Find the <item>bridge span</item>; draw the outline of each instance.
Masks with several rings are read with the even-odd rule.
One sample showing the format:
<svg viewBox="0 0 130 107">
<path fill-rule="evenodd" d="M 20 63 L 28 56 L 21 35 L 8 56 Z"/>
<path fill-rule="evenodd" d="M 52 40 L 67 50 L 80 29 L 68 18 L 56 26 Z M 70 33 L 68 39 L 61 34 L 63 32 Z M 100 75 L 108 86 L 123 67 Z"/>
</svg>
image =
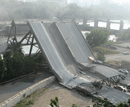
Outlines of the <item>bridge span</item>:
<svg viewBox="0 0 130 107">
<path fill-rule="evenodd" d="M 80 74 L 82 73 L 86 74 L 90 74 L 94 77 L 95 76 L 99 77 L 99 80 L 106 83 L 110 83 L 110 84 L 115 82 L 119 79 L 121 80 L 125 78 L 125 75 L 121 73 L 114 69 L 101 65 L 97 64 L 93 64 L 89 59 L 89 57 L 93 57 L 96 60 L 86 40 L 84 39 L 82 34 L 75 23 L 67 23 L 63 22 L 59 23 L 50 23 L 48 24 L 40 22 L 28 22 L 27 26 L 28 26 L 30 30 L 28 32 L 20 41 L 17 41 L 17 37 L 18 36 L 14 35 L 13 43 L 17 43 L 21 45 L 24 40 L 27 39 L 27 41 L 26 45 L 31 45 L 29 55 L 31 55 L 32 50 L 33 46 L 37 44 L 40 50 L 38 53 L 41 52 L 50 66 L 51 69 L 53 74 L 55 74 L 55 75 L 59 81 L 60 84 L 70 89 L 75 89 L 79 85 L 81 89 L 83 85 L 84 87 L 85 85 L 87 91 L 88 87 L 91 89 L 93 90 L 93 88 L 96 89 L 96 87 L 89 87 L 91 85 L 86 85 L 89 84 L 93 85 L 92 84 L 94 81 L 85 77 Z M 102 99 L 106 98 L 112 103 L 116 104 L 120 102 L 121 101 L 125 101 L 127 102 L 130 97 L 130 96 L 125 93 L 107 86 L 105 85 L 104 84 L 102 89 L 95 90 L 94 93 L 90 93 L 94 96 L 99 97 Z M 36 43 L 33 43 L 35 39 Z M 10 37 L 7 39 L 10 40 Z M 31 43 L 27 42 L 30 41 Z"/>
</svg>

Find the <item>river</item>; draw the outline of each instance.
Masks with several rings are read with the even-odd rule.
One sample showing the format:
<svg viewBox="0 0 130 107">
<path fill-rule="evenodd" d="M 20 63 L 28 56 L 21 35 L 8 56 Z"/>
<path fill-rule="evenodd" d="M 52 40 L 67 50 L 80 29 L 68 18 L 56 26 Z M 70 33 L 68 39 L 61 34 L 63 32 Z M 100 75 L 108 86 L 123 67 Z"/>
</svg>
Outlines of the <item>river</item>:
<svg viewBox="0 0 130 107">
<path fill-rule="evenodd" d="M 3 49 L 4 51 L 4 46 L 3 48 L 4 44 L 6 44 L 8 37 L 6 36 L 0 36 L 0 54 Z M 29 54 L 29 52 L 30 46 L 24 46 L 22 47 L 23 49 L 24 54 Z M 37 48 L 33 46 L 32 54 L 33 53 L 35 53 L 36 52 L 38 48 Z M 22 36 L 18 36 L 17 39 L 19 41 L 24 37 Z M 26 42 L 25 40 L 23 43 Z M 35 40 L 34 43 L 36 42 Z"/>
</svg>

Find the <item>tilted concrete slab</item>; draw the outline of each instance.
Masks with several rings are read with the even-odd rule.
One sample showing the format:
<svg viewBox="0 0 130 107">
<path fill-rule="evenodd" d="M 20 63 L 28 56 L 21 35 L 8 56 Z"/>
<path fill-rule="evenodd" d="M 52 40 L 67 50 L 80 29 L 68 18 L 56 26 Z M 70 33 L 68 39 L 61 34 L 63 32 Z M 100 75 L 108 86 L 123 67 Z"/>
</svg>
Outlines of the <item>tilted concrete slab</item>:
<svg viewBox="0 0 130 107">
<path fill-rule="evenodd" d="M 87 82 L 90 80 L 85 80 L 81 78 L 80 78 L 73 73 L 72 72 L 71 70 L 76 69 L 79 69 L 77 68 L 76 67 L 75 65 L 75 68 L 71 69 L 68 69 L 71 67 L 67 67 L 65 63 L 68 60 L 64 60 L 68 57 L 66 55 L 66 58 L 63 58 L 60 53 L 60 52 L 64 50 L 59 50 L 62 48 L 57 48 L 58 46 L 57 42 L 49 35 L 45 28 L 43 24 L 39 22 L 32 22 L 30 23 L 29 24 L 29 25 L 34 34 L 38 44 L 39 44 L 41 50 L 43 55 L 47 58 L 48 64 L 49 62 L 51 69 L 52 67 L 53 72 L 59 80 L 63 86 L 64 85 L 69 86 L 68 83 L 70 83 L 70 81 L 76 80 L 73 78 L 77 78 L 78 80 L 78 82 L 72 82 L 74 83 L 70 85 L 73 86 L 74 86 L 78 84 L 78 83 Z M 65 46 L 63 45 L 65 44 L 60 44 L 61 47 Z M 74 65 L 74 64 L 74 63 L 70 65 L 74 67 Z M 58 36 L 57 39 L 61 40 Z M 69 54 L 68 55 L 69 57 Z"/>
<path fill-rule="evenodd" d="M 73 44 L 72 45 L 81 43 L 82 45 L 78 45 L 79 48 L 74 48 L 74 51 L 72 50 L 73 48 L 69 47 L 68 43 L 66 41 L 67 37 L 65 40 L 59 36 L 63 36 L 62 32 L 59 33 L 58 29 L 55 29 L 53 26 L 49 29 L 51 29 L 51 32 L 47 32 L 47 31 L 44 25 L 40 22 L 32 22 L 30 23 L 29 24 L 30 28 L 35 36 L 36 40 L 39 45 L 43 55 L 45 56 L 53 71 L 53 72 L 56 76 L 62 85 L 67 86 L 65 87 L 71 88 L 75 87 L 79 84 L 83 83 L 87 83 L 91 82 L 87 79 L 85 79 L 77 75 L 80 70 L 77 66 L 76 63 L 77 59 L 78 55 L 83 57 L 87 60 L 86 61 L 82 59 L 81 61 L 83 61 L 89 64 L 90 63 L 88 59 L 86 59 L 90 56 L 94 56 L 88 46 L 87 48 L 85 44 L 86 42 L 84 41 L 83 45 L 81 41 L 77 41 Z M 130 100 L 130 96 L 126 94 L 115 89 L 110 88 L 106 86 L 108 88 L 102 88 L 96 96 L 96 94 L 93 96 L 100 97 L 100 96 L 109 99 L 109 101 L 114 103 L 114 104 L 121 101 L 126 101 L 126 103 L 129 98 Z M 106 69 L 105 67 L 99 66 L 98 66 L 97 70 L 99 70 L 99 72 L 107 77 L 110 77 L 114 75 L 118 74 L 118 73 L 114 71 L 110 72 L 110 74 L 106 75 L 109 70 L 105 73 L 104 69 Z M 67 29 L 64 33 L 69 32 L 71 33 L 71 27 L 74 28 L 75 28 L 75 32 L 77 31 L 77 29 L 73 23 L 73 26 L 72 26 L 68 28 Z M 82 54 L 78 53 L 82 49 L 84 54 Z M 77 57 L 75 57 L 75 52 L 79 54 L 77 54 L 76 53 Z M 74 38 L 72 39 L 71 37 L 72 43 Z M 85 57 L 85 52 L 87 52 Z M 76 60 L 75 62 L 74 57 Z M 64 25 L 67 26 L 69 25 Z M 59 27 L 58 25 L 57 27 Z M 112 73 L 114 74 L 111 74 Z"/>
<path fill-rule="evenodd" d="M 124 74 L 119 72 L 118 70 L 105 66 L 97 64 L 91 64 L 88 66 L 92 67 L 90 66 L 95 66 L 91 69 L 94 71 L 99 73 L 103 75 L 107 78 L 109 78 L 115 76 L 121 75 L 126 76 Z"/>
<path fill-rule="evenodd" d="M 76 60 L 78 62 L 82 64 L 83 63 L 90 63 L 90 60 L 87 58 L 91 57 L 89 56 L 94 57 L 93 54 L 89 48 L 89 47 L 86 43 L 84 38 L 83 37 L 83 36 L 76 26 L 75 23 L 56 23 L 56 24 L 59 29 L 59 30 L 61 33 L 64 39 L 68 45 L 69 48 L 70 46 L 69 50 L 70 49 Z"/>
<path fill-rule="evenodd" d="M 62 36 L 66 42 L 66 43 L 68 46 L 73 56 L 76 60 L 79 63 L 84 66 L 88 67 L 95 66 L 93 70 L 94 70 L 98 73 L 106 77 L 107 78 L 114 77 L 112 76 L 123 75 L 124 77 L 124 74 L 119 72 L 115 69 L 113 69 L 109 67 L 101 65 L 96 64 L 92 64 L 90 60 L 89 61 L 89 57 L 91 57 L 95 58 L 92 51 L 89 46 L 89 45 L 85 39 L 84 38 L 81 32 L 78 28 L 78 26 L 74 23 L 64 23 L 60 22 L 62 23 L 56 23 L 56 25 L 62 35 Z"/>
</svg>

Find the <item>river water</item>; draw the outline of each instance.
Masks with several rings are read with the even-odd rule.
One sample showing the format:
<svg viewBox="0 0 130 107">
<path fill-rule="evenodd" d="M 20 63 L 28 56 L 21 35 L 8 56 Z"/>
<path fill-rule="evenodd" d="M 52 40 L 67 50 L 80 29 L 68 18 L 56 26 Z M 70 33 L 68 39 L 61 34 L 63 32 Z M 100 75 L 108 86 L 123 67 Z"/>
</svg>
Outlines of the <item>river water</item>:
<svg viewBox="0 0 130 107">
<path fill-rule="evenodd" d="M 4 47 L 5 43 L 6 44 L 8 37 L 6 36 L 0 36 L 0 53 L 3 49 L 4 50 L 5 45 Z M 24 54 L 29 54 L 30 46 L 24 46 L 22 47 L 23 49 Z M 39 49 L 33 46 L 32 53 L 34 53 Z M 25 35 L 21 36 L 18 36 L 17 39 L 19 42 L 24 36 Z M 25 41 L 22 42 L 25 43 L 26 43 L 26 39 Z M 34 39 L 34 44 L 36 42 Z"/>
</svg>

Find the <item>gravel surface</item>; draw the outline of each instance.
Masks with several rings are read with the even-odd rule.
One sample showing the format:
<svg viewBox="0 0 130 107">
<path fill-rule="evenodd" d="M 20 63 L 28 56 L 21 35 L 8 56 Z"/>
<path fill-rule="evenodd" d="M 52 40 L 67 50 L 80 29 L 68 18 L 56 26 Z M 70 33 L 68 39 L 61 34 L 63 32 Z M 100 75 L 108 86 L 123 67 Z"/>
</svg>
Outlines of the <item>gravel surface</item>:
<svg viewBox="0 0 130 107">
<path fill-rule="evenodd" d="M 113 54 L 115 55 L 105 55 L 106 59 L 106 61 L 114 60 L 117 61 L 122 61 L 122 60 L 130 62 L 130 55 L 117 54 Z"/>
<path fill-rule="evenodd" d="M 59 100 L 59 103 L 60 107 L 71 107 L 73 103 L 74 105 L 74 103 L 79 107 L 88 107 L 88 106 L 92 107 L 93 103 L 92 102 L 92 98 L 88 96 L 84 97 L 86 96 L 82 96 L 78 93 L 76 91 L 70 90 L 62 86 L 57 82 L 56 82 L 52 84 L 48 87 L 49 89 L 45 91 L 43 95 L 39 97 L 37 101 L 35 101 L 34 105 L 31 106 L 34 107 L 50 107 L 50 99 L 55 99 L 55 96 L 57 96 Z"/>
<path fill-rule="evenodd" d="M 124 43 L 120 44 L 117 44 L 113 46 L 117 48 L 115 51 L 120 52 L 120 54 L 106 55 L 105 54 L 106 60 L 107 61 L 113 60 L 120 61 L 122 60 L 130 62 L 130 49 L 129 49 L 125 47 L 130 46 L 130 43 Z M 123 55 L 123 52 L 129 52 L 129 55 Z M 122 46 L 120 47 L 117 46 Z"/>
<path fill-rule="evenodd" d="M 130 43 L 127 42 L 127 43 L 116 44 L 116 45 L 124 47 L 130 46 Z"/>
</svg>

